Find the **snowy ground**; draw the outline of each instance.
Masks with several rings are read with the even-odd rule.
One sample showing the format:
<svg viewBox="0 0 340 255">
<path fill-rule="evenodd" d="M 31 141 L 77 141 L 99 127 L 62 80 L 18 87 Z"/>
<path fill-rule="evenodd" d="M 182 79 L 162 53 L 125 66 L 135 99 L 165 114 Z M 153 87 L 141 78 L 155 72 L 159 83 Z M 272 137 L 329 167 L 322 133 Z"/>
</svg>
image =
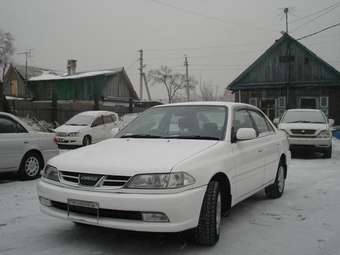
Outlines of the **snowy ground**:
<svg viewBox="0 0 340 255">
<path fill-rule="evenodd" d="M 36 194 L 36 181 L 20 182 L 6 175 L 0 175 L 0 255 L 41 254 L 92 254 L 96 255 L 103 254 L 201 254 L 252 255 L 312 255 L 317 254 L 340 255 L 340 141 L 334 141 L 334 156 L 332 160 L 321 159 L 315 156 L 302 156 L 292 161 L 285 193 L 281 199 L 275 200 L 269 200 L 265 198 L 263 193 L 259 193 L 233 208 L 231 215 L 224 220 L 219 243 L 212 248 L 200 247 L 188 242 L 177 234 L 161 234 L 139 233 L 92 227 L 80 227 L 68 222 L 46 216 L 39 212 Z"/>
</svg>

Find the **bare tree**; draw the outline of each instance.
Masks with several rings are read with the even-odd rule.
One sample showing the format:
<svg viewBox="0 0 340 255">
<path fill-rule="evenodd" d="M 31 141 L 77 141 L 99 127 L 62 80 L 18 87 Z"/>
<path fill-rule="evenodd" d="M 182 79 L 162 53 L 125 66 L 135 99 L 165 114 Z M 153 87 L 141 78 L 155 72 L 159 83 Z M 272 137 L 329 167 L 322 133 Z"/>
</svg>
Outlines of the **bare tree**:
<svg viewBox="0 0 340 255">
<path fill-rule="evenodd" d="M 184 75 L 179 73 L 175 73 L 167 66 L 162 66 L 158 69 L 150 70 L 148 73 L 148 78 L 151 82 L 152 85 L 157 84 L 163 85 L 166 89 L 169 103 L 172 103 L 174 98 L 178 93 L 178 92 L 184 88 L 185 82 L 185 77 Z"/>
<path fill-rule="evenodd" d="M 216 90 L 214 91 L 212 84 L 204 83 L 201 87 L 200 85 L 201 100 L 204 101 L 214 101 L 218 100 L 217 92 Z"/>
<path fill-rule="evenodd" d="M 10 59 L 14 52 L 14 39 L 12 35 L 10 33 L 1 31 L 0 29 L 0 68 L 2 68 L 2 85 L 0 82 L 0 111 L 3 111 L 5 107 L 5 101 L 3 84 L 4 82 L 4 78 L 7 66 L 10 60 Z"/>
</svg>

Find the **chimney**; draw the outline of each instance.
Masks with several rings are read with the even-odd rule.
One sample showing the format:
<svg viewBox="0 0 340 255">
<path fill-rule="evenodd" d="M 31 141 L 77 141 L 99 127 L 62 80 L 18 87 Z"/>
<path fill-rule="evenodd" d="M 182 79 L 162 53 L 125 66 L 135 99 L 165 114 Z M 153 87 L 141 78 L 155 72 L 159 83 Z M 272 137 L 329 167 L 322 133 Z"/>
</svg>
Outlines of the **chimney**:
<svg viewBox="0 0 340 255">
<path fill-rule="evenodd" d="M 69 59 L 67 62 L 67 75 L 72 75 L 76 74 L 76 70 L 77 60 L 73 59 Z"/>
</svg>

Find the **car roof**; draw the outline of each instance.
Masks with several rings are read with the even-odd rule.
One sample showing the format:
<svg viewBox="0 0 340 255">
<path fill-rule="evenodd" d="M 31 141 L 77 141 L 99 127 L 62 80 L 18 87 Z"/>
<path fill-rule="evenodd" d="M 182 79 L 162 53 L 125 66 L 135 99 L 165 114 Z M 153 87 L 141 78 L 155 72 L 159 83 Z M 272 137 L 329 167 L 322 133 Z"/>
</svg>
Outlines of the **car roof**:
<svg viewBox="0 0 340 255">
<path fill-rule="evenodd" d="M 114 114 L 114 112 L 106 111 L 87 111 L 79 113 L 79 115 L 94 116 L 107 115 Z"/>
<path fill-rule="evenodd" d="M 187 102 L 179 103 L 167 104 L 155 106 L 156 108 L 160 107 L 175 106 L 221 106 L 232 107 L 239 106 L 252 107 L 257 108 L 253 106 L 248 104 L 231 102 L 215 101 L 198 101 L 196 102 Z"/>
<path fill-rule="evenodd" d="M 299 111 L 302 112 L 300 111 L 305 112 L 319 112 L 322 110 L 316 109 L 289 109 L 288 112 L 297 111 Z"/>
</svg>

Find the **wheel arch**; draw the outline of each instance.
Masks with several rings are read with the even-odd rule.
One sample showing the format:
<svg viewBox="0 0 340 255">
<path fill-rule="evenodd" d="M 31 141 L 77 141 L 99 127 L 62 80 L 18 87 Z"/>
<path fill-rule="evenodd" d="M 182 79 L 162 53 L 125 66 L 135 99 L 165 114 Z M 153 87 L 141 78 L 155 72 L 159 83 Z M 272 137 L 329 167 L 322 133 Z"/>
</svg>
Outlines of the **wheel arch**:
<svg viewBox="0 0 340 255">
<path fill-rule="evenodd" d="M 222 206 L 223 212 L 225 212 L 231 208 L 232 201 L 231 186 L 230 180 L 226 174 L 222 172 L 218 172 L 212 177 L 210 181 L 215 181 L 219 182 L 221 188 L 222 202 Z"/>
<path fill-rule="evenodd" d="M 22 157 L 20 163 L 20 167 L 25 157 L 30 153 L 37 153 L 39 156 L 43 165 L 42 167 L 46 166 L 45 165 L 45 160 L 43 154 L 37 149 L 29 149 Z"/>
</svg>

